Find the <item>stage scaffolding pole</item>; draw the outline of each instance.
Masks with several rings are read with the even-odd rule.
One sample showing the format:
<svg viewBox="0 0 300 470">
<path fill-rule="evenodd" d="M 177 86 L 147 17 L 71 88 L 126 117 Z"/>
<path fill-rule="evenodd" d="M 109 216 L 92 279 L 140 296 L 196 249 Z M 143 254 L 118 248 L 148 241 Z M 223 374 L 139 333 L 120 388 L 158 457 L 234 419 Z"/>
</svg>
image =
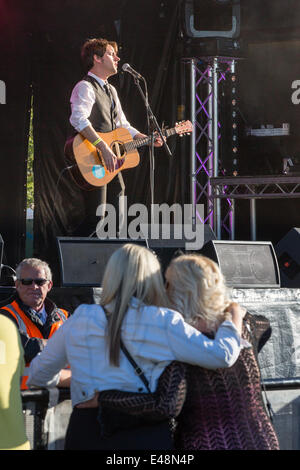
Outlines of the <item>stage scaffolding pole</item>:
<svg viewBox="0 0 300 470">
<path fill-rule="evenodd" d="M 210 65 L 212 70 L 212 91 L 210 99 L 212 100 L 212 109 L 213 149 L 213 175 L 209 175 L 214 177 L 218 177 L 219 161 L 219 142 L 218 101 L 218 58 L 214 57 L 213 59 L 213 63 Z M 216 198 L 213 205 L 214 209 L 214 227 L 217 239 L 221 240 L 221 199 Z"/>
<path fill-rule="evenodd" d="M 207 71 L 208 75 L 207 89 L 208 103 L 208 121 L 207 144 L 207 153 L 209 157 L 208 161 L 207 168 L 209 176 L 213 176 L 214 172 L 214 163 L 213 158 L 210 157 L 214 155 L 214 147 L 213 143 L 214 127 L 212 118 L 213 114 L 213 85 L 212 68 L 208 67 Z M 215 201 L 212 197 L 212 190 L 209 177 L 208 177 L 207 195 L 208 193 L 207 202 L 207 208 L 209 224 L 213 230 L 215 225 L 214 216 L 214 207 Z"/>
<path fill-rule="evenodd" d="M 196 153 L 196 59 L 190 59 L 190 92 L 191 114 L 191 121 L 193 126 L 193 130 L 190 149 L 190 173 L 191 177 L 190 186 L 190 198 L 192 206 L 192 223 L 194 229 L 196 225 L 196 217 L 197 219 L 196 208 L 197 200 L 196 196 L 197 192 L 196 188 L 197 184 L 196 167 L 196 161 L 195 157 Z"/>
</svg>

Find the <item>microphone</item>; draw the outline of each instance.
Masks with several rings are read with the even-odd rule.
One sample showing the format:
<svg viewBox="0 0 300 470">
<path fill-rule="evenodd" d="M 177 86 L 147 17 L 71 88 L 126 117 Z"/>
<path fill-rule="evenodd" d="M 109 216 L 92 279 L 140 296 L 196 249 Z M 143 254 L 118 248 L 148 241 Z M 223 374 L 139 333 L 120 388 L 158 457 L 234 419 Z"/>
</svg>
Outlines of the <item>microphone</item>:
<svg viewBox="0 0 300 470">
<path fill-rule="evenodd" d="M 141 75 L 131 67 L 128 63 L 124 63 L 122 67 L 122 70 L 127 72 L 134 76 L 135 77 L 139 79 L 143 78 L 142 75 Z"/>
</svg>

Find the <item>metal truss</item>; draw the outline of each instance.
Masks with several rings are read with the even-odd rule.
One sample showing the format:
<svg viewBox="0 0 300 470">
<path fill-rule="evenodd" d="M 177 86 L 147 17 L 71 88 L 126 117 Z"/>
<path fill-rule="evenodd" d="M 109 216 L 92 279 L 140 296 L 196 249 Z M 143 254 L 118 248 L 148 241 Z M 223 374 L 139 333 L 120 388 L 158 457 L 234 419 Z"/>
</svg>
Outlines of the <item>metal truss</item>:
<svg viewBox="0 0 300 470">
<path fill-rule="evenodd" d="M 191 97 L 191 119 L 194 127 L 190 155 L 191 179 L 190 177 L 191 202 L 193 209 L 194 222 L 198 219 L 202 223 L 208 223 L 215 232 L 216 236 L 220 240 L 222 228 L 230 234 L 232 233 L 231 201 L 227 199 L 227 207 L 228 211 L 226 216 L 221 222 L 221 200 L 212 195 L 211 178 L 219 176 L 219 144 L 221 125 L 219 121 L 219 87 L 221 82 L 225 80 L 227 72 L 234 73 L 235 69 L 235 59 L 223 57 L 206 57 L 198 58 L 183 59 L 190 66 Z M 205 210 L 203 218 L 197 210 L 197 204 L 204 204 Z"/>
<path fill-rule="evenodd" d="M 256 241 L 256 199 L 291 199 L 300 198 L 300 176 L 272 175 L 268 176 L 242 177 L 216 177 L 210 179 L 211 191 L 211 198 L 219 200 L 224 199 L 231 202 L 231 209 L 230 213 L 231 221 L 231 238 L 234 239 L 235 231 L 235 200 L 242 199 L 248 199 L 250 202 L 250 217 L 251 239 Z"/>
<path fill-rule="evenodd" d="M 300 198 L 300 176 L 270 175 L 271 176 L 241 177 L 224 177 L 211 178 L 210 182 L 212 190 L 212 198 L 248 199 L 253 198 L 257 199 Z"/>
<path fill-rule="evenodd" d="M 224 94 L 220 94 L 220 87 L 230 73 L 232 80 L 231 93 L 232 115 L 237 115 L 234 108 L 237 104 L 237 98 L 234 94 L 235 90 L 235 71 L 237 58 L 219 57 L 211 57 L 184 59 L 190 68 L 191 97 L 191 116 L 194 129 L 190 154 L 191 178 L 190 176 L 191 201 L 193 209 L 194 219 L 198 219 L 202 223 L 208 223 L 215 232 L 217 239 L 221 239 L 222 234 L 228 235 L 230 239 L 235 240 L 235 204 L 237 199 L 249 199 L 250 206 L 251 239 L 256 241 L 256 199 L 264 199 L 300 198 L 300 176 L 272 175 L 249 177 L 230 176 L 226 177 L 220 175 L 219 156 L 219 147 L 223 122 L 219 118 Z M 197 210 L 197 204 L 205 204 L 204 217 L 200 215 Z M 234 160 L 237 150 L 234 138 L 232 144 L 232 155 Z M 231 124 L 233 129 L 237 128 L 237 124 L 234 120 Z"/>
</svg>

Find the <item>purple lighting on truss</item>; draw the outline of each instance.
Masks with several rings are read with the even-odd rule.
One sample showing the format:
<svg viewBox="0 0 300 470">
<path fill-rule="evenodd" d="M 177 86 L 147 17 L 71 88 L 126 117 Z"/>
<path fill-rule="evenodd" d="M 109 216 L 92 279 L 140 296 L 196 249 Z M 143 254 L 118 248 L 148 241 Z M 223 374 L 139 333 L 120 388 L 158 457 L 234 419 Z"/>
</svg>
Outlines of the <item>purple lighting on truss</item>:
<svg viewBox="0 0 300 470">
<path fill-rule="evenodd" d="M 198 219 L 199 219 L 202 224 L 205 224 L 210 217 L 211 217 L 212 213 L 207 216 L 206 218 L 202 219 L 202 218 L 197 210 L 196 211 L 196 215 Z"/>
<path fill-rule="evenodd" d="M 198 95 L 199 94 L 196 94 L 196 98 L 199 104 L 200 104 L 200 108 L 198 112 L 202 111 L 200 110 L 202 109 L 206 115 L 208 119 L 209 118 L 210 118 L 209 114 L 205 107 L 206 104 L 209 98 L 208 96 L 204 102 L 201 101 L 201 100 Z"/>
<path fill-rule="evenodd" d="M 199 155 L 197 151 L 196 154 L 198 161 L 199 159 L 200 164 L 201 164 L 199 168 L 197 169 L 196 174 L 197 174 L 201 171 L 202 167 L 203 169 L 206 173 L 206 174 L 209 178 L 209 173 L 205 165 L 209 159 L 212 155 L 212 152 L 208 155 L 206 159 L 203 161 Z"/>
<path fill-rule="evenodd" d="M 196 169 L 194 166 L 194 172 L 193 177 L 200 177 L 202 172 L 204 177 L 195 182 L 193 189 L 195 198 L 194 201 L 199 201 L 205 195 L 207 202 L 207 215 L 202 214 L 200 215 L 196 209 L 196 217 L 202 224 L 209 223 L 213 226 L 216 221 L 214 219 L 214 207 L 210 183 L 210 178 L 214 172 L 214 165 L 218 164 L 215 160 L 215 156 L 218 157 L 217 152 L 218 144 L 222 138 L 222 125 L 220 121 L 216 122 L 214 113 L 215 109 L 215 105 L 220 106 L 213 100 L 218 99 L 218 95 L 214 96 L 214 89 L 216 85 L 227 81 L 227 73 L 232 70 L 232 60 L 226 62 L 222 71 L 220 66 L 213 70 L 217 71 L 216 84 L 211 63 L 204 70 L 199 66 L 196 71 L 201 75 L 195 82 L 196 87 L 206 85 L 208 93 L 204 96 L 200 91 L 195 92 L 195 113 L 196 121 L 195 131 L 197 131 L 195 138 L 195 143 L 197 147 L 197 152 L 195 148 Z M 227 217 L 223 218 L 221 228 L 228 233 L 232 233 L 234 205 L 234 203 L 228 196 L 226 187 L 224 203 L 228 211 Z M 207 141 L 206 146 L 206 150 L 202 151 L 198 146 L 204 136 Z M 206 183 L 202 182 L 207 179 Z"/>
<path fill-rule="evenodd" d="M 218 84 L 219 83 L 221 82 L 219 81 L 226 80 L 225 73 L 224 74 L 221 70 L 220 72 L 219 70 L 220 76 L 218 80 Z"/>
</svg>

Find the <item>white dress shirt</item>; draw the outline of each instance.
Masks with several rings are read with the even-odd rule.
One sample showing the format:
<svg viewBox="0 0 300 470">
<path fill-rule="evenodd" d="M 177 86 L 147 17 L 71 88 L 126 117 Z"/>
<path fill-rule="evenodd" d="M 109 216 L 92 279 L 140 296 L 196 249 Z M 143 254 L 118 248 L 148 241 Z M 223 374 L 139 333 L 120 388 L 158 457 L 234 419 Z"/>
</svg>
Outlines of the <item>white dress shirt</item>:
<svg viewBox="0 0 300 470">
<path fill-rule="evenodd" d="M 73 314 L 55 333 L 48 341 L 46 348 L 32 360 L 29 370 L 28 386 L 51 387 L 58 385 L 60 370 L 69 364 L 72 372 L 71 385 L 71 397 L 73 405 L 92 399 L 96 391 L 115 389 L 134 392 L 147 391 L 123 352 L 120 352 L 120 367 L 112 366 L 109 362 L 106 334 L 107 322 L 105 314 L 101 306 L 83 304 L 77 308 Z M 234 324 L 230 321 L 225 321 L 219 328 L 213 341 L 185 322 L 181 314 L 170 309 L 153 306 L 140 305 L 136 298 L 132 298 L 130 306 L 123 321 L 121 334 L 125 345 L 148 379 L 151 391 L 155 391 L 159 377 L 164 369 L 172 360 L 176 360 L 213 369 L 232 366 L 239 356 L 241 345 L 240 337 Z"/>
<path fill-rule="evenodd" d="M 70 124 L 80 133 L 82 129 L 88 126 L 91 126 L 91 122 L 88 119 L 91 113 L 92 108 L 95 102 L 95 91 L 93 86 L 89 81 L 82 80 L 76 84 L 72 92 L 70 102 L 71 100 L 71 109 Z M 127 120 L 122 108 L 116 89 L 110 84 L 110 88 L 115 102 L 115 108 L 117 115 L 115 122 L 117 128 L 122 127 L 126 128 L 130 133 L 134 137 L 139 131 L 130 125 L 130 124 Z M 88 71 L 88 74 L 96 79 L 102 87 L 105 83 L 104 81 L 94 74 Z"/>
</svg>

